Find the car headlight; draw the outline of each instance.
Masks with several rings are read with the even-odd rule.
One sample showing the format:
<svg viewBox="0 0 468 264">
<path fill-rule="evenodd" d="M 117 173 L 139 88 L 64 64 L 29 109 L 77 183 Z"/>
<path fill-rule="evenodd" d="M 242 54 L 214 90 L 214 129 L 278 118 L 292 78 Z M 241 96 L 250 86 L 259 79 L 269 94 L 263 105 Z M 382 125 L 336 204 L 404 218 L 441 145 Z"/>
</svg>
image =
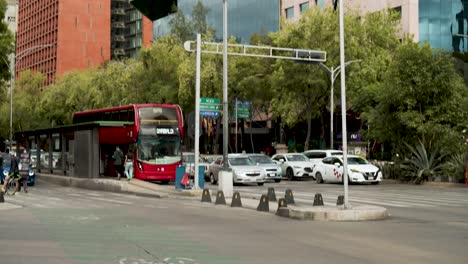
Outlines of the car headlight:
<svg viewBox="0 0 468 264">
<path fill-rule="evenodd" d="M 356 169 L 350 169 L 351 172 L 360 173 L 360 171 Z"/>
</svg>

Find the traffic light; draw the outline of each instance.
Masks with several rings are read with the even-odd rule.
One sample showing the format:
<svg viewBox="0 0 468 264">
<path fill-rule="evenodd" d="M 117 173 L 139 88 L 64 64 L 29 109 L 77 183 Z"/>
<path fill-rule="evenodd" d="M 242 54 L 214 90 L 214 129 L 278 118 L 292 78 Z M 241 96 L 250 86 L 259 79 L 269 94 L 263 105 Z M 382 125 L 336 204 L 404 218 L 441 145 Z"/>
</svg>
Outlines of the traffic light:
<svg viewBox="0 0 468 264">
<path fill-rule="evenodd" d="M 317 64 L 326 60 L 326 53 L 324 52 L 319 51 L 299 50 L 295 50 L 292 54 L 293 59 L 294 58 L 303 59 L 311 59 L 309 60 L 296 60 L 297 63 L 316 64 Z"/>
</svg>

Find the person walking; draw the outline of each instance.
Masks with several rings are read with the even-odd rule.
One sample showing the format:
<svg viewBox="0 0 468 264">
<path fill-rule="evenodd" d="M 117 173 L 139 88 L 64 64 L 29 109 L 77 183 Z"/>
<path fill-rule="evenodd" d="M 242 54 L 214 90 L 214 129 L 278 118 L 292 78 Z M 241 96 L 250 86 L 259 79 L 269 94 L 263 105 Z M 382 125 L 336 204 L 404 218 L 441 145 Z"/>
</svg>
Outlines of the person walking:
<svg viewBox="0 0 468 264">
<path fill-rule="evenodd" d="M 125 167 L 125 172 L 124 172 L 126 176 L 128 181 L 130 181 L 133 177 L 134 170 L 133 163 L 133 153 L 130 149 L 125 156 L 125 163 L 124 161 Z"/>
<path fill-rule="evenodd" d="M 29 174 L 29 168 L 31 165 L 31 164 L 28 152 L 26 149 L 23 149 L 22 153 L 20 154 L 19 165 L 19 171 L 21 175 L 22 179 L 23 187 L 24 192 L 26 193 L 28 192 L 27 185 L 27 181 Z"/>
<path fill-rule="evenodd" d="M 116 146 L 116 148 L 114 152 L 112 157 L 114 161 L 114 167 L 117 175 L 119 181 L 121 176 L 123 173 L 123 162 L 124 156 L 122 151 L 121 151 L 119 146 Z"/>
</svg>

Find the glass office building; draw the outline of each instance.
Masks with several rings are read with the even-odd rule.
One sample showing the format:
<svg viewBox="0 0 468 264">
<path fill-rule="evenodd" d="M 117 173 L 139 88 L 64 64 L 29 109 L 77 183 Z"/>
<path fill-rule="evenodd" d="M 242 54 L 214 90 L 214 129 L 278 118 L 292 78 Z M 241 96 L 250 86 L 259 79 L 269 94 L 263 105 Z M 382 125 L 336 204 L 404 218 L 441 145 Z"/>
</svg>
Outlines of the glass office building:
<svg viewBox="0 0 468 264">
<path fill-rule="evenodd" d="M 449 51 L 462 52 L 468 51 L 468 0 L 419 0 L 419 38 L 420 42 L 428 41 L 433 48 L 441 48 Z"/>
<path fill-rule="evenodd" d="M 275 0 L 230 0 L 228 3 L 228 36 L 235 36 L 240 43 L 248 43 L 252 34 L 258 33 L 262 33 L 266 34 L 270 32 L 274 32 L 279 30 L 280 18 L 280 14 L 279 1 Z M 201 0 L 204 6 L 209 9 L 207 16 L 207 22 L 209 26 L 215 29 L 217 39 L 222 39 L 223 31 L 223 0 Z M 172 15 L 157 20 L 153 22 L 154 35 L 156 38 L 168 34 L 170 31 L 169 22 Z M 178 6 L 182 11 L 186 17 L 190 17 L 193 8 L 197 2 L 193 0 L 178 0 Z"/>
</svg>

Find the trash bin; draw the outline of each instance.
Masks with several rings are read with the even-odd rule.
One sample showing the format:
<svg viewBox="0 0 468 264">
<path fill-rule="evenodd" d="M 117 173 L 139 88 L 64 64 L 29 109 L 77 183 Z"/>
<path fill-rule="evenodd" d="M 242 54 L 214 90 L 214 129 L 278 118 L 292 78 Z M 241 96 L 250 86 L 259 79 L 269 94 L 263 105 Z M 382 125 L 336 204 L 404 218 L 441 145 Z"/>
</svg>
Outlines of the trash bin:
<svg viewBox="0 0 468 264">
<path fill-rule="evenodd" d="M 199 173 L 198 184 L 200 189 L 203 189 L 204 187 L 205 177 L 204 172 L 205 174 L 205 167 L 203 166 L 199 166 Z"/>
<path fill-rule="evenodd" d="M 186 170 L 185 166 L 180 166 L 176 167 L 176 169 L 175 190 L 183 190 L 188 188 L 186 188 L 181 183 L 181 179 L 182 181 L 184 175 L 186 172 Z M 204 166 L 199 165 L 199 174 L 198 185 L 200 189 L 203 189 L 204 187 L 204 176 L 205 170 Z"/>
</svg>

